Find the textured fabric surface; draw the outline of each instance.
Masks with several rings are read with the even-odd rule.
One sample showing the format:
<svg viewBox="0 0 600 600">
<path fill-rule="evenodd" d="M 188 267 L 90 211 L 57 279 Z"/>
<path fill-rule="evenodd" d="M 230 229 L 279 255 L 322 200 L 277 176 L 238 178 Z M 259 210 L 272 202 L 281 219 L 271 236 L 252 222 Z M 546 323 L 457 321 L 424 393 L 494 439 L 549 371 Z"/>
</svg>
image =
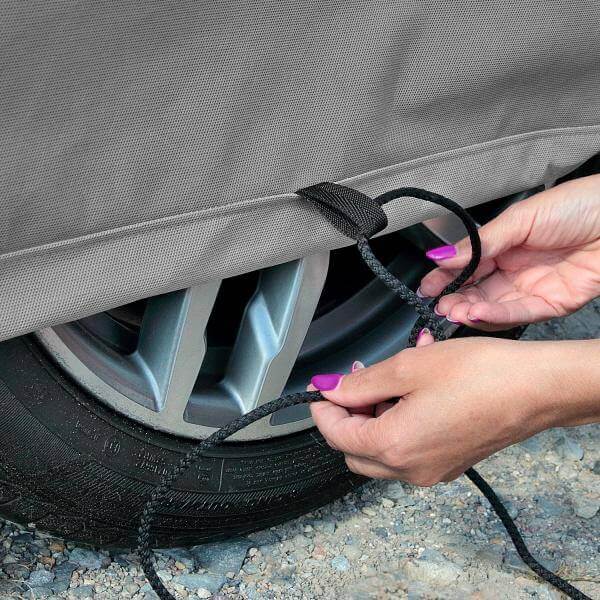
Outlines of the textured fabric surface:
<svg viewBox="0 0 600 600">
<path fill-rule="evenodd" d="M 597 41 L 600 3 L 521 1 L 394 2 L 345 0 L 305 2 L 209 2 L 179 1 L 81 2 L 0 0 L 0 298 L 0 339 L 53 323 L 73 319 L 144 297 L 344 245 L 348 242 L 313 208 L 289 192 L 325 180 L 338 181 L 372 195 L 403 185 L 424 187 L 456 199 L 466 206 L 555 179 L 600 150 L 600 49 Z M 405 200 L 386 206 L 391 231 L 434 214 L 429 207 Z"/>
</svg>

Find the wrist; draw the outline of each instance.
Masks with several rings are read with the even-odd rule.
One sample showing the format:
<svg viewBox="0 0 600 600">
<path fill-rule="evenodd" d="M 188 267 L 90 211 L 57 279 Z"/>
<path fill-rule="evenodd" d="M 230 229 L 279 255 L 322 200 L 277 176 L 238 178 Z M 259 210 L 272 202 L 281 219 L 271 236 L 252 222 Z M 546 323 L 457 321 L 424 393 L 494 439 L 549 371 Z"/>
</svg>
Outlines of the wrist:
<svg viewBox="0 0 600 600">
<path fill-rule="evenodd" d="M 536 359 L 541 367 L 532 405 L 535 420 L 539 430 L 555 427 L 565 427 L 581 425 L 600 421 L 600 340 L 584 340 L 586 341 L 532 342 L 538 346 Z"/>
</svg>

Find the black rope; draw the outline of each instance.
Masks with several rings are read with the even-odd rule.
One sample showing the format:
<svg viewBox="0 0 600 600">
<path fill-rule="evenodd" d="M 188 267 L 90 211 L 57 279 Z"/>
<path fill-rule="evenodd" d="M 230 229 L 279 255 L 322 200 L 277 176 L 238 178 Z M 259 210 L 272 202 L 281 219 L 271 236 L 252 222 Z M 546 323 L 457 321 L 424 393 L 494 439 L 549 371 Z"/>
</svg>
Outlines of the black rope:
<svg viewBox="0 0 600 600">
<path fill-rule="evenodd" d="M 453 293 L 473 275 L 481 259 L 481 244 L 476 224 L 469 214 L 459 205 L 441 195 L 417 188 L 400 188 L 386 193 L 365 204 L 360 202 L 361 196 L 356 191 L 338 185 L 323 183 L 298 192 L 317 204 L 325 215 L 334 220 L 336 227 L 357 240 L 357 246 L 361 257 L 377 278 L 404 301 L 414 308 L 419 316 L 409 338 L 408 346 L 415 346 L 417 333 L 424 326 L 428 326 L 436 340 L 444 340 L 447 336 L 442 329 L 440 320 L 418 296 L 384 267 L 374 254 L 367 239 L 376 229 L 372 223 L 383 224 L 383 217 L 372 212 L 379 212 L 381 206 L 399 197 L 412 197 L 443 206 L 459 217 L 467 229 L 471 244 L 472 256 L 468 264 L 434 301 L 433 305 L 445 294 Z M 176 600 L 157 575 L 152 555 L 150 535 L 157 511 L 166 500 L 167 496 L 177 479 L 205 453 L 245 427 L 279 410 L 299 404 L 322 400 L 321 392 L 300 392 L 275 399 L 234 420 L 208 437 L 183 456 L 177 465 L 163 477 L 144 506 L 141 516 L 137 542 L 142 567 L 150 584 L 161 600 Z M 544 567 L 532 556 L 516 526 L 498 497 L 489 485 L 474 469 L 470 468 L 464 473 L 487 499 L 509 535 L 519 555 L 531 570 L 543 579 L 575 600 L 592 600 L 590 598 Z M 339 221 L 350 211 L 347 225 Z M 353 210 L 348 211 L 349 204 Z"/>
<path fill-rule="evenodd" d="M 509 535 L 517 552 L 525 564 L 541 578 L 563 592 L 568 596 L 576 600 L 590 600 L 592 599 L 570 584 L 565 580 L 542 565 L 531 555 L 516 525 L 508 513 L 502 502 L 491 487 L 475 469 L 470 468 L 464 473 L 487 499 Z"/>
</svg>

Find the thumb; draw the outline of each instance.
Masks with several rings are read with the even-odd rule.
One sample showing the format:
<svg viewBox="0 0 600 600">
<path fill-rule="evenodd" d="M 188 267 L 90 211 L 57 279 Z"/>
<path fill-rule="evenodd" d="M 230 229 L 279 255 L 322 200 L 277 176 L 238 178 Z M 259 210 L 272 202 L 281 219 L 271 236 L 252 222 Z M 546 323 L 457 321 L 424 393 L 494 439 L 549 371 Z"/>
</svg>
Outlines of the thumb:
<svg viewBox="0 0 600 600">
<path fill-rule="evenodd" d="M 404 368 L 406 361 L 406 353 L 411 350 L 406 350 L 384 361 L 346 375 L 338 374 L 323 374 L 315 375 L 311 380 L 311 386 L 320 391 L 325 398 L 339 405 L 350 408 L 377 404 L 383 401 L 402 396 L 410 392 L 413 378 L 412 369 Z"/>
<path fill-rule="evenodd" d="M 482 259 L 492 259 L 500 255 L 508 250 L 525 242 L 532 223 L 533 216 L 532 212 L 518 205 L 513 205 L 495 218 L 478 229 L 482 247 Z M 437 263 L 441 267 L 445 269 L 457 269 L 464 268 L 471 259 L 472 251 L 469 237 L 465 237 L 454 245 L 438 247 L 428 251 L 426 256 Z"/>
</svg>

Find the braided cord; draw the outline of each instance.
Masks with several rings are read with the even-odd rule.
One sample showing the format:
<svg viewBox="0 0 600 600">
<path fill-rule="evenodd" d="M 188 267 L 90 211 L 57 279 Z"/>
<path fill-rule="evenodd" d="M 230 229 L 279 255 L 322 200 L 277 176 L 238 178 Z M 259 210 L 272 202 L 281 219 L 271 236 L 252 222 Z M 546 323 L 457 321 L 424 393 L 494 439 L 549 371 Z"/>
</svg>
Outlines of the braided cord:
<svg viewBox="0 0 600 600">
<path fill-rule="evenodd" d="M 161 600 L 175 600 L 174 596 L 167 590 L 157 574 L 152 557 L 150 534 L 157 512 L 176 480 L 195 463 L 202 455 L 239 431 L 253 423 L 279 410 L 308 402 L 324 399 L 319 392 L 301 392 L 283 396 L 258 407 L 252 411 L 235 419 L 206 438 L 181 458 L 178 464 L 167 474 L 161 479 L 160 483 L 153 491 L 143 509 L 138 530 L 137 549 L 144 572 L 151 586 Z"/>
<path fill-rule="evenodd" d="M 165 502 L 172 487 L 180 476 L 192 466 L 205 453 L 249 425 L 281 409 L 305 403 L 322 400 L 321 392 L 302 392 L 281 396 L 235 419 L 198 444 L 182 457 L 177 465 L 163 477 L 144 506 L 141 516 L 137 541 L 141 564 L 148 581 L 161 600 L 175 600 L 174 596 L 167 590 L 157 574 L 152 555 L 150 533 L 159 507 Z M 409 336 L 408 346 L 414 346 L 419 330 L 427 325 L 437 342 L 447 337 L 441 326 L 441 321 L 435 314 L 412 290 L 386 269 L 372 251 L 366 235 L 358 233 L 356 237 L 358 251 L 364 262 L 379 280 L 401 299 L 413 308 L 418 315 L 418 319 Z M 536 561 L 529 551 L 513 520 L 494 491 L 478 472 L 471 468 L 464 473 L 487 499 L 509 535 L 519 555 L 532 571 L 540 577 L 575 600 L 592 600 L 590 598 Z M 432 302 L 433 307 L 442 296 L 455 292 L 474 275 L 481 258 L 481 243 L 476 224 L 470 215 L 459 205 L 445 197 L 422 189 L 406 187 L 396 189 L 381 195 L 374 199 L 380 206 L 399 197 L 414 197 L 443 206 L 458 216 L 466 227 L 471 243 L 472 255 L 468 264 L 462 271 Z"/>
</svg>

